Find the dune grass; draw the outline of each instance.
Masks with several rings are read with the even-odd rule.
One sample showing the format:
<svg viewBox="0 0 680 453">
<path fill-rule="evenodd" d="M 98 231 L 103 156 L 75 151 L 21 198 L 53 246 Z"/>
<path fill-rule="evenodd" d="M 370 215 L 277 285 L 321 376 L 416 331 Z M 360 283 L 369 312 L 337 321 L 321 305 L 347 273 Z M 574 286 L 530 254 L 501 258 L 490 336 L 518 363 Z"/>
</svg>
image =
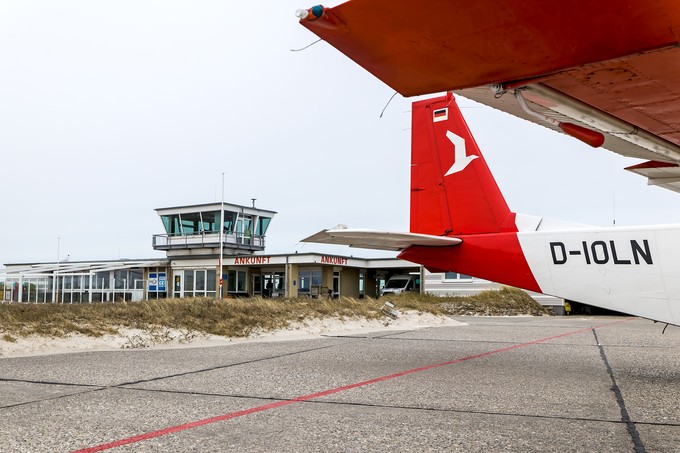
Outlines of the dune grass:
<svg viewBox="0 0 680 453">
<path fill-rule="evenodd" d="M 354 318 L 379 319 L 385 316 L 380 310 L 384 302 L 388 300 L 396 304 L 398 310 L 403 311 L 411 310 L 439 315 L 456 314 L 506 315 L 511 314 L 545 314 L 545 310 L 525 293 L 516 289 L 504 288 L 498 291 L 485 291 L 476 296 L 464 297 L 438 297 L 420 294 L 408 294 L 377 299 L 365 299 L 341 298 L 337 300 L 300 298 L 296 299 L 268 299 L 260 298 L 215 300 L 207 298 L 166 299 L 139 302 L 76 304 L 0 304 L 0 341 L 14 341 L 16 337 L 34 335 L 58 337 L 73 333 L 96 337 L 109 333 L 116 333 L 120 327 L 151 329 L 161 327 L 231 337 L 245 337 L 254 332 L 268 331 L 283 328 L 293 322 L 317 318 Z"/>
</svg>

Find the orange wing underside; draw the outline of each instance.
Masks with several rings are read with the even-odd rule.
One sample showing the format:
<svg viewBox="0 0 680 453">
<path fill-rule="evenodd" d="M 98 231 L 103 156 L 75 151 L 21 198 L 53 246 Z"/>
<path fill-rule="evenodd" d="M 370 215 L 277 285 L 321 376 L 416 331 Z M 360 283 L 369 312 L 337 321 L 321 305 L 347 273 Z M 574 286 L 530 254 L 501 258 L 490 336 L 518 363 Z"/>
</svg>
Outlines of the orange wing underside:
<svg viewBox="0 0 680 453">
<path fill-rule="evenodd" d="M 506 109 L 486 86 L 496 84 L 519 86 L 532 83 L 539 83 L 596 110 L 606 113 L 680 147 L 680 3 L 676 0 L 559 0 L 445 0 L 424 2 L 413 0 L 352 0 L 333 8 L 327 8 L 319 20 L 301 20 L 302 24 L 404 96 L 411 96 L 444 91 L 453 91 L 525 118 L 515 101 L 505 99 Z M 607 148 L 628 156 L 670 161 L 677 160 L 637 148 L 615 137 L 608 137 Z M 538 109 L 551 109 L 543 103 Z"/>
</svg>

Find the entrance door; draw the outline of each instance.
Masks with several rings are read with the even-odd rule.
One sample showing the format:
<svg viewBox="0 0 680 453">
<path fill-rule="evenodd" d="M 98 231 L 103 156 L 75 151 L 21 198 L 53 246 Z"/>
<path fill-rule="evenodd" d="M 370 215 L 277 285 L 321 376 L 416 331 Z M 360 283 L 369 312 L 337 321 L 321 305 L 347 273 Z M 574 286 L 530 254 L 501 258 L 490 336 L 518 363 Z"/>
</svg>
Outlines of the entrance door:
<svg viewBox="0 0 680 453">
<path fill-rule="evenodd" d="M 333 291 L 332 296 L 335 300 L 336 299 L 340 297 L 340 272 L 334 272 L 333 275 Z"/>
<path fill-rule="evenodd" d="M 280 297 L 284 296 L 285 292 L 285 272 L 273 272 L 273 273 L 262 274 L 262 295 L 265 297 Z"/>
<path fill-rule="evenodd" d="M 173 293 L 174 297 L 181 298 L 183 297 L 183 290 L 181 270 L 174 274 L 174 284 Z"/>
<path fill-rule="evenodd" d="M 262 286 L 262 276 L 259 274 L 253 274 L 252 277 L 252 285 L 253 293 L 254 297 L 255 295 L 259 296 L 263 295 Z"/>
<path fill-rule="evenodd" d="M 264 297 L 272 297 L 273 295 L 274 289 L 275 287 L 274 274 L 266 274 L 263 276 L 263 280 L 264 284 L 262 289 L 262 293 Z"/>
</svg>

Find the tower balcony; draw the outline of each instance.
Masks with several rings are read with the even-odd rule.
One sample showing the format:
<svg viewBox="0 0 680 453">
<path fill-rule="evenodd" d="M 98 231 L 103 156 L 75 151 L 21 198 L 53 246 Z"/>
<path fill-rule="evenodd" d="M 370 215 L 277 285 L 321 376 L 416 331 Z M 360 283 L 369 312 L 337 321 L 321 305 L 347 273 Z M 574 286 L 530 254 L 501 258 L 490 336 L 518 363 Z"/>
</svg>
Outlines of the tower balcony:
<svg viewBox="0 0 680 453">
<path fill-rule="evenodd" d="M 153 235 L 153 250 L 159 250 L 166 251 L 188 249 L 219 249 L 220 245 L 220 237 L 219 233 L 209 232 L 198 232 L 200 233 L 175 235 L 167 234 L 159 234 Z M 222 246 L 226 254 L 230 251 L 239 252 L 250 252 L 263 251 L 265 247 L 265 236 L 255 235 L 249 235 L 245 233 L 225 233 L 222 238 Z"/>
</svg>

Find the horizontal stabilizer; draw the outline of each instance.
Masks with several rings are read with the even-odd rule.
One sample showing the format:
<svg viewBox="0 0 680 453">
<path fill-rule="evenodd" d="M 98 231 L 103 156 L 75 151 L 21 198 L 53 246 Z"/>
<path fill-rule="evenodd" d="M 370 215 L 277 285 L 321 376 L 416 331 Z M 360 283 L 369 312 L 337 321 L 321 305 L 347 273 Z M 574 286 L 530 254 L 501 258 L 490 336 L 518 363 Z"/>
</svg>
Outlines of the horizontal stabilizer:
<svg viewBox="0 0 680 453">
<path fill-rule="evenodd" d="M 391 232 L 362 229 L 358 229 L 337 228 L 323 230 L 313 235 L 302 240 L 304 242 L 345 245 L 352 247 L 382 250 L 388 250 L 399 251 L 413 245 L 440 247 L 457 245 L 461 243 L 461 239 L 450 237 L 445 237 L 403 232 Z"/>
<path fill-rule="evenodd" d="M 653 185 L 665 188 L 676 192 L 680 192 L 680 166 L 674 163 L 654 161 L 650 161 L 628 167 L 625 170 L 644 176 L 648 178 L 648 185 Z"/>
</svg>

